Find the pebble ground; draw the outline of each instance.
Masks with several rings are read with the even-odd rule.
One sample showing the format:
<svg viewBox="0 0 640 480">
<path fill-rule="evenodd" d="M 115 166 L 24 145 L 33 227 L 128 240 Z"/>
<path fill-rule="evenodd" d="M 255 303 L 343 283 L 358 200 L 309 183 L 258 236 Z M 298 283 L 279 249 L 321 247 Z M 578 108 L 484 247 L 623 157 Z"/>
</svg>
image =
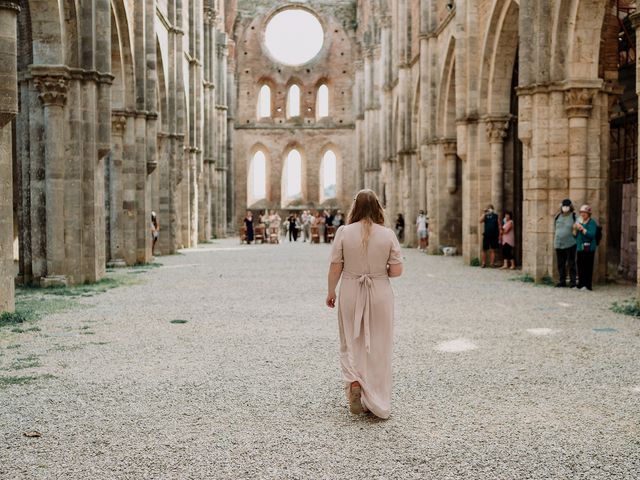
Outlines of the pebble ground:
<svg viewBox="0 0 640 480">
<path fill-rule="evenodd" d="M 0 376 L 34 376 L 38 379 L 21 385 L 0 385 L 0 479 L 640 479 L 640 320 L 611 312 L 610 305 L 633 296 L 633 287 L 605 286 L 592 293 L 530 285 L 514 279 L 520 274 L 464 267 L 460 258 L 436 257 L 405 249 L 406 275 L 393 281 L 396 297 L 393 411 L 389 421 L 349 414 L 341 385 L 336 313 L 324 307 L 328 246 L 301 244 L 239 246 L 235 240 L 225 240 L 157 260 L 162 266 L 133 276 L 139 282 L 79 300 L 66 312 L 49 314 L 38 321 L 39 332 L 12 333 L 8 328 L 0 329 Z M 23 433 L 36 430 L 42 436 L 28 439 Z"/>
</svg>

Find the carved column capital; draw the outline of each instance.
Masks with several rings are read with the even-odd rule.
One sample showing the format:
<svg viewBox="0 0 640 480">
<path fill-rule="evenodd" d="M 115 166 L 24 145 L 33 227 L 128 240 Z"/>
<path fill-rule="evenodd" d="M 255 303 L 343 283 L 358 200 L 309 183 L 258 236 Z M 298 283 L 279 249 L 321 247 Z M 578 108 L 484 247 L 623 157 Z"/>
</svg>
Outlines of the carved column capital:
<svg viewBox="0 0 640 480">
<path fill-rule="evenodd" d="M 491 143 L 502 143 L 506 135 L 507 130 L 509 125 L 509 120 L 505 118 L 489 118 L 486 123 L 486 129 L 490 144 Z"/>
<path fill-rule="evenodd" d="M 218 14 L 217 10 L 213 7 L 206 5 L 203 7 L 204 15 L 204 20 L 206 24 L 210 25 L 214 25 L 217 18 Z"/>
<path fill-rule="evenodd" d="M 0 0 L 0 10 L 2 9 L 9 10 L 13 10 L 17 15 L 20 11 L 20 5 L 19 7 L 20 1 L 18 0 Z"/>
<path fill-rule="evenodd" d="M 39 97 L 44 106 L 64 106 L 66 102 L 68 86 L 68 81 L 65 77 L 59 76 L 36 76 L 34 79 L 34 84 L 39 92 Z"/>
<path fill-rule="evenodd" d="M 126 125 L 126 115 L 121 112 L 114 111 L 112 114 L 112 133 L 119 136 L 123 136 Z"/>
<path fill-rule="evenodd" d="M 565 108 L 569 118 L 576 117 L 589 117 L 592 107 L 592 102 L 597 90 L 592 88 L 571 88 L 565 92 Z"/>
<path fill-rule="evenodd" d="M 637 30 L 640 26 L 640 11 L 637 11 L 629 15 L 629 19 L 634 29 Z"/>
<path fill-rule="evenodd" d="M 441 142 L 443 146 L 443 151 L 445 156 L 457 155 L 457 144 L 456 140 L 450 139 L 443 139 Z"/>
</svg>

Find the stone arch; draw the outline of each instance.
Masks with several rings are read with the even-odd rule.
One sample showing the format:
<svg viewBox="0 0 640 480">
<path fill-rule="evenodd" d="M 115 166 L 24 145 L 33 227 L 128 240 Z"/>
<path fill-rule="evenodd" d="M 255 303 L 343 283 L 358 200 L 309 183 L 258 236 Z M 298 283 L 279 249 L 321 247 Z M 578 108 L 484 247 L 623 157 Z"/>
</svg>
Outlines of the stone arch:
<svg viewBox="0 0 640 480">
<path fill-rule="evenodd" d="M 593 80 L 598 78 L 598 74 L 600 51 L 600 42 L 607 2 L 600 0 L 561 0 L 554 15 L 555 19 L 552 35 L 552 50 L 551 71 L 553 80 Z"/>
<path fill-rule="evenodd" d="M 440 137 L 451 138 L 455 138 L 456 134 L 456 112 L 455 93 L 456 89 L 455 76 L 455 39 L 453 36 L 449 39 L 447 51 L 440 78 L 440 83 L 438 95 L 437 119 L 438 131 L 435 133 Z"/>
<path fill-rule="evenodd" d="M 166 71 L 165 62 L 166 54 L 160 42 L 156 38 L 156 46 L 157 68 L 158 80 L 156 84 L 157 96 L 156 94 L 158 104 L 157 109 L 159 116 L 159 125 L 162 130 L 167 131 L 169 127 L 168 122 L 168 94 L 166 78 Z"/>
<path fill-rule="evenodd" d="M 285 87 L 285 113 L 287 118 L 301 117 L 303 114 L 304 104 L 303 99 L 304 85 L 301 79 L 294 76 L 289 79 Z M 298 109 L 297 114 L 291 114 L 290 111 L 291 94 L 295 86 L 298 90 L 297 89 L 298 100 Z"/>
<path fill-rule="evenodd" d="M 480 67 L 480 93 L 479 98 L 481 103 L 479 111 L 484 114 L 508 114 L 510 106 L 511 79 L 518 48 L 518 28 L 519 4 L 515 0 L 499 0 L 494 3 L 490 21 L 486 33 L 483 46 L 482 61 Z"/>
<path fill-rule="evenodd" d="M 256 83 L 256 118 L 261 119 L 268 119 L 274 117 L 275 95 L 275 83 L 273 79 L 264 75 L 263 77 L 260 77 Z M 269 115 L 267 116 L 262 114 L 261 106 L 263 91 L 264 86 L 268 88 L 269 96 Z"/>
<path fill-rule="evenodd" d="M 271 158 L 269 149 L 263 143 L 259 142 L 252 146 L 252 147 L 249 151 L 249 155 L 247 159 L 247 166 L 246 170 L 247 174 L 247 190 L 246 195 L 248 208 L 250 208 L 258 202 L 271 200 L 271 182 L 269 177 L 269 173 L 271 170 Z M 258 198 L 254 199 L 252 192 L 254 185 L 253 172 L 254 174 L 254 161 L 258 152 L 262 152 L 265 160 L 265 194 L 264 198 Z"/>
<path fill-rule="evenodd" d="M 112 86 L 112 107 L 116 109 L 133 109 L 135 105 L 135 94 L 134 90 L 135 80 L 135 72 L 133 61 L 129 31 L 125 6 L 122 0 L 115 0 L 111 2 L 111 13 L 112 25 L 111 32 L 112 40 L 111 44 L 112 54 L 112 73 L 115 77 Z"/>
<path fill-rule="evenodd" d="M 333 143 L 327 143 L 320 151 L 319 174 L 319 198 L 321 203 L 327 200 L 341 197 L 342 193 L 341 189 L 342 181 L 342 158 L 338 146 Z M 332 152 L 335 156 L 336 188 L 335 195 L 330 196 L 326 196 L 324 190 L 324 167 L 325 157 L 328 152 Z"/>
<path fill-rule="evenodd" d="M 60 2 L 56 0 L 30 0 L 22 2 L 22 10 L 19 15 L 29 19 L 29 28 L 31 39 L 31 63 L 38 65 L 67 65 L 65 55 L 66 50 L 65 12 Z"/>
<path fill-rule="evenodd" d="M 283 151 L 281 165 L 281 206 L 284 208 L 296 203 L 303 202 L 308 197 L 307 192 L 307 181 L 306 183 L 307 165 L 306 152 L 303 146 L 298 142 L 290 142 Z M 287 190 L 287 185 L 288 178 L 287 173 L 288 163 L 290 159 L 290 155 L 295 149 L 300 155 L 301 163 L 300 174 L 300 187 L 301 193 L 300 198 L 289 198 Z"/>
</svg>

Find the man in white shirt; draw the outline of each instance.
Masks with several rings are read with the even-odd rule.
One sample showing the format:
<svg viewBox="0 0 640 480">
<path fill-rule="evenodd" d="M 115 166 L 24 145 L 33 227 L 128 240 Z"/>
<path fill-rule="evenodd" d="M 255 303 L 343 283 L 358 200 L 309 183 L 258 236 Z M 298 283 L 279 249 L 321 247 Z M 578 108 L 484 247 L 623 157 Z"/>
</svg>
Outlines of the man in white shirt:
<svg viewBox="0 0 640 480">
<path fill-rule="evenodd" d="M 428 238 L 429 234 L 428 229 L 428 218 L 424 210 L 420 210 L 419 214 L 417 218 L 416 223 L 417 232 L 419 240 L 419 250 L 425 252 L 426 252 L 428 245 Z"/>
</svg>

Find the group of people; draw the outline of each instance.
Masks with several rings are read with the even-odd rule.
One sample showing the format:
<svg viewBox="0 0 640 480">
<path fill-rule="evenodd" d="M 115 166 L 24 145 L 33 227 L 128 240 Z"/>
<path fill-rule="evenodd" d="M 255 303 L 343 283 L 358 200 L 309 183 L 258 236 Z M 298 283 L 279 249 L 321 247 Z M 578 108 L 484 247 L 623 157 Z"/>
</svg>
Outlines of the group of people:
<svg viewBox="0 0 640 480">
<path fill-rule="evenodd" d="M 429 220 L 425 210 L 420 210 L 415 223 L 417 235 L 419 239 L 419 251 L 427 252 L 429 235 Z M 403 214 L 398 213 L 396 218 L 395 229 L 396 236 L 400 242 L 404 242 L 405 226 L 405 220 Z"/>
<path fill-rule="evenodd" d="M 574 288 L 592 290 L 592 282 L 595 253 L 602 237 L 602 229 L 592 217 L 592 208 L 588 205 L 582 205 L 577 216 L 571 199 L 564 199 L 561 205 L 561 211 L 556 215 L 554 225 L 555 230 L 554 247 L 556 251 L 559 280 L 555 287 L 567 287 L 567 271 L 569 274 L 569 287 Z"/>
<path fill-rule="evenodd" d="M 488 205 L 481 215 L 479 221 L 483 226 L 483 241 L 481 257 L 481 268 L 487 268 L 487 252 L 489 255 L 489 263 L 491 267 L 496 267 L 495 260 L 497 250 L 501 249 L 503 263 L 500 269 L 516 269 L 516 263 L 514 251 L 515 247 L 515 228 L 513 214 L 510 210 L 505 212 L 501 221 L 492 204 Z"/>
<path fill-rule="evenodd" d="M 292 213 L 283 221 L 279 214 L 274 210 L 267 215 L 265 212 L 261 212 L 258 216 L 257 224 L 251 211 L 247 211 L 244 220 L 244 224 L 246 232 L 246 240 L 250 245 L 254 240 L 256 226 L 264 227 L 264 231 L 272 234 L 276 234 L 278 238 L 282 236 L 286 238 L 288 236 L 290 242 L 296 242 L 301 235 L 303 238 L 303 242 L 311 242 L 312 228 L 318 227 L 319 237 L 323 239 L 326 244 L 331 241 L 329 226 L 336 229 L 345 224 L 345 219 L 341 210 L 331 211 L 326 210 L 313 212 L 309 210 L 305 210 L 300 214 L 296 213 Z"/>
</svg>

